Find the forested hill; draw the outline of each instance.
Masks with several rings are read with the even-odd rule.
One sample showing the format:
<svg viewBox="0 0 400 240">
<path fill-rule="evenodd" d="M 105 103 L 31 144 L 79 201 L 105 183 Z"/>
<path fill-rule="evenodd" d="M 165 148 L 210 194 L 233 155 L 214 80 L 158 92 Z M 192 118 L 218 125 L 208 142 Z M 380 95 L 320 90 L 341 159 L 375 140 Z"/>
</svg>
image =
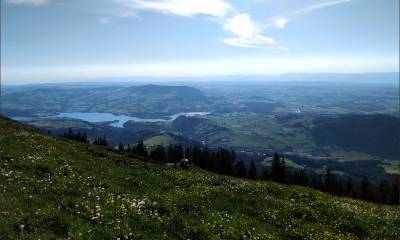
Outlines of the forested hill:
<svg viewBox="0 0 400 240">
<path fill-rule="evenodd" d="M 196 88 L 183 86 L 141 85 L 143 86 L 119 87 L 107 87 L 79 88 L 73 89 L 65 87 L 64 88 L 48 87 L 29 89 L 21 88 L 21 91 L 5 91 L 3 98 L 3 114 L 11 116 L 30 116 L 42 112 L 50 113 L 69 112 L 111 112 L 117 114 L 125 114 L 139 117 L 148 116 L 161 116 L 173 114 L 181 112 L 198 111 L 204 111 L 209 110 L 209 100 L 201 91 Z"/>
<path fill-rule="evenodd" d="M 275 183 L 237 179 L 205 172 L 194 166 L 186 169 L 161 165 L 133 155 L 123 155 L 111 149 L 61 138 L 55 138 L 41 133 L 36 130 L 0 116 L 0 239 L 51 239 L 55 238 L 86 239 L 398 239 L 400 235 L 400 207 L 379 205 L 350 199 L 334 197 L 308 188 L 281 185 Z"/>
</svg>

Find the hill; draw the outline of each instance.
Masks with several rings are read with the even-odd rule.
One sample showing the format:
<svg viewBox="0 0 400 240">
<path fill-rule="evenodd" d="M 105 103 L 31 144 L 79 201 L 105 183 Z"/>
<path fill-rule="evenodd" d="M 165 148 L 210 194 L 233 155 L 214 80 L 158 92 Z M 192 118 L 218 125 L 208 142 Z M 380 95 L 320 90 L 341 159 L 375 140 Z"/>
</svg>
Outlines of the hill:
<svg viewBox="0 0 400 240">
<path fill-rule="evenodd" d="M 34 116 L 38 114 L 52 114 L 62 112 L 107 112 L 117 114 L 122 114 L 140 117 L 164 116 L 174 114 L 181 112 L 200 111 L 206 111 L 208 108 L 208 100 L 201 91 L 196 88 L 183 86 L 141 85 L 143 86 L 119 87 L 105 87 L 81 88 L 71 89 L 67 87 L 53 87 L 28 89 L 24 88 L 20 91 L 6 91 L 3 98 L 3 114 L 10 116 Z"/>
<path fill-rule="evenodd" d="M 286 186 L 270 182 L 244 180 L 213 174 L 194 167 L 185 169 L 163 166 L 135 156 L 122 155 L 114 150 L 45 135 L 36 130 L 0 116 L 0 239 L 51 239 L 55 238 L 86 239 L 397 239 L 400 235 L 400 207 L 385 206 L 349 199 L 335 197 L 302 187 Z"/>
<path fill-rule="evenodd" d="M 164 134 L 157 135 L 146 139 L 144 142 L 146 145 L 150 146 L 165 145 L 163 146 L 173 145 L 177 145 L 177 144 L 185 146 L 190 146 L 199 145 L 199 143 L 195 141 L 188 138 L 170 133 L 162 133 Z"/>
<path fill-rule="evenodd" d="M 400 124 L 399 126 L 400 119 L 394 116 L 378 114 L 361 115 L 353 114 L 336 117 L 321 117 L 314 120 L 315 127 L 312 130 L 312 135 L 316 142 L 320 144 L 340 146 L 346 150 L 354 150 L 396 160 L 400 158 L 400 152 L 399 148 L 400 144 Z"/>
</svg>

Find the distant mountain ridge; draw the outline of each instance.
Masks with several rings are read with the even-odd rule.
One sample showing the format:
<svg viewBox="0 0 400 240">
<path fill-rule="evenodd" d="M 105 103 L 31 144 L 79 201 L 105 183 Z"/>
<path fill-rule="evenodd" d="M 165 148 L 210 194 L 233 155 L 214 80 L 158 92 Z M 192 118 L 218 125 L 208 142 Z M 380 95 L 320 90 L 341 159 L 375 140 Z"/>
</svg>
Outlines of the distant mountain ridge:
<svg viewBox="0 0 400 240">
<path fill-rule="evenodd" d="M 95 81 L 89 81 L 81 78 L 79 81 L 69 82 L 40 83 L 32 84 L 24 84 L 25 88 L 29 89 L 46 88 L 53 88 L 61 86 L 71 88 L 91 87 L 101 85 L 105 87 L 114 86 L 124 87 L 131 86 L 136 86 L 151 83 L 155 85 L 172 85 L 195 85 L 199 82 L 243 82 L 278 81 L 353 81 L 360 82 L 365 81 L 372 82 L 391 81 L 399 81 L 400 72 L 352 73 L 300 73 L 286 73 L 271 75 L 250 74 L 218 76 L 195 76 L 173 77 L 143 76 L 121 77 L 100 78 Z M 11 90 L 17 86 L 21 86 L 21 84 L 17 85 L 4 85 Z"/>
</svg>

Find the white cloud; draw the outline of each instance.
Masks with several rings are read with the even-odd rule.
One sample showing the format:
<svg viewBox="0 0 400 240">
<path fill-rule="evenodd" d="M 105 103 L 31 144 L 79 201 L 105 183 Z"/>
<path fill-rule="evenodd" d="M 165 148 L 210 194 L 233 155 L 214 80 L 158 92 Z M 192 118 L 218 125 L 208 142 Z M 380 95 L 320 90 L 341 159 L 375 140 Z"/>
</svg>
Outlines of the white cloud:
<svg viewBox="0 0 400 240">
<path fill-rule="evenodd" d="M 272 38 L 262 35 L 260 27 L 255 23 L 251 20 L 251 16 L 246 13 L 242 13 L 236 15 L 231 18 L 227 19 L 224 25 L 224 30 L 229 32 L 235 35 L 234 37 L 222 39 L 224 43 L 229 45 L 241 47 L 256 48 L 262 48 L 268 45 L 274 44 L 276 43 Z"/>
<path fill-rule="evenodd" d="M 284 28 L 291 17 L 292 18 L 301 15 L 308 14 L 321 9 L 331 6 L 346 3 L 351 1 L 353 0 L 334 0 L 336 1 L 332 1 L 311 5 L 307 6 L 303 8 L 298 9 L 285 13 L 275 17 L 272 17 L 270 20 L 264 27 L 271 27 Z"/>
<path fill-rule="evenodd" d="M 251 37 L 255 33 L 260 31 L 258 27 L 252 22 L 249 14 L 243 13 L 242 14 L 238 14 L 231 18 L 227 20 L 225 24 L 224 29 L 242 37 Z"/>
<path fill-rule="evenodd" d="M 45 0 L 6 0 L 7 3 L 16 4 L 20 5 L 25 4 L 36 6 L 43 5 L 47 3 L 49 1 Z"/>
<path fill-rule="evenodd" d="M 222 17 L 228 14 L 234 8 L 228 3 L 223 0 L 161 0 L 157 1 L 137 0 L 124 0 L 123 4 L 132 8 L 139 9 L 145 9 L 162 12 L 162 13 L 173 14 L 183 16 L 206 15 L 214 17 Z"/>
<path fill-rule="evenodd" d="M 272 19 L 272 20 L 274 23 L 276 27 L 280 28 L 284 28 L 286 24 L 288 21 L 289 20 L 283 17 L 279 17 L 277 18 Z"/>
<path fill-rule="evenodd" d="M 140 0 L 120 0 L 121 3 L 131 8 L 138 10 L 150 10 L 160 12 L 164 14 L 171 14 L 188 17 L 196 15 L 203 15 L 214 20 L 218 23 L 223 25 L 225 31 L 233 34 L 233 37 L 221 39 L 223 43 L 233 46 L 253 48 L 263 48 L 268 45 L 275 44 L 275 41 L 271 38 L 263 35 L 259 26 L 251 20 L 251 16 L 246 13 L 239 13 L 232 15 L 236 12 L 235 8 L 224 0 L 160 0 L 156 1 Z"/>
</svg>

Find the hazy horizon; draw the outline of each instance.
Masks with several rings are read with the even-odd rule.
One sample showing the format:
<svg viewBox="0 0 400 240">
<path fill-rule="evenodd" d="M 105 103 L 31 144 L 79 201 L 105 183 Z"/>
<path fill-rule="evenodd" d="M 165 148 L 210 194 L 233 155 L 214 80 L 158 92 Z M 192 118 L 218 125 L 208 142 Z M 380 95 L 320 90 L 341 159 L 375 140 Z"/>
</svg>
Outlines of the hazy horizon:
<svg viewBox="0 0 400 240">
<path fill-rule="evenodd" d="M 259 75 L 252 74 L 246 75 L 227 75 L 223 76 L 219 75 L 211 76 L 165 76 L 139 76 L 123 77 L 89 78 L 74 79 L 70 80 L 66 79 L 53 80 L 33 81 L 35 82 L 27 81 L 28 82 L 21 81 L 5 82 L 1 81 L 2 86 L 17 86 L 40 85 L 86 84 L 90 85 L 109 84 L 125 84 L 132 85 L 155 84 L 165 85 L 172 84 L 183 84 L 181 85 L 200 83 L 256 83 L 281 82 L 337 82 L 358 83 L 362 82 L 373 83 L 392 83 L 394 80 L 397 84 L 400 79 L 400 72 L 377 72 L 375 73 L 294 73 Z M 376 76 L 382 77 L 377 80 Z"/>
</svg>

